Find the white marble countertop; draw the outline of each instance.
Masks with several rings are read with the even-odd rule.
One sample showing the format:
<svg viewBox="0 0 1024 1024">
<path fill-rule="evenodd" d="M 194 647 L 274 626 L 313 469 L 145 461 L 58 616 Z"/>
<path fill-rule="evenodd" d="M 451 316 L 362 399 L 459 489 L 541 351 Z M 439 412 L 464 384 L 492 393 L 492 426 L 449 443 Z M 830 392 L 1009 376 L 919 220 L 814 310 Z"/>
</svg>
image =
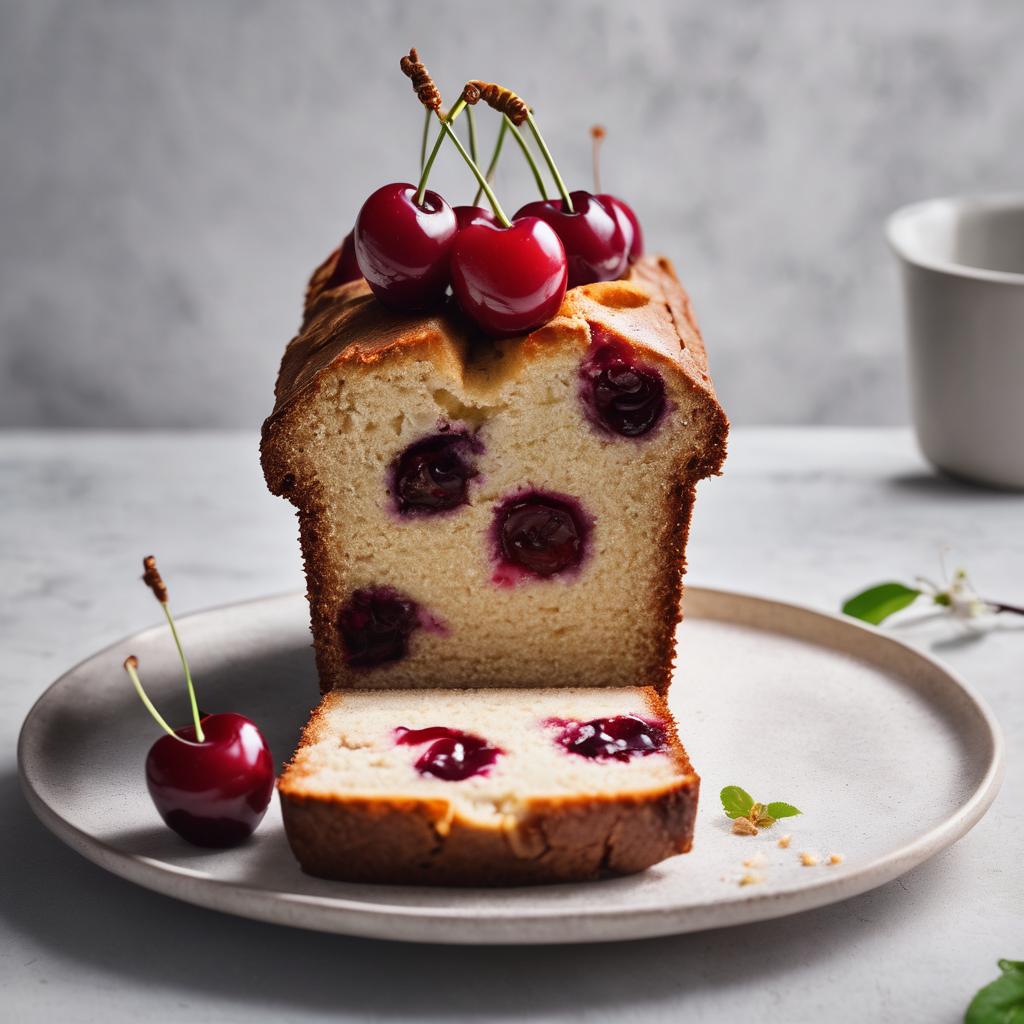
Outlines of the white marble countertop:
<svg viewBox="0 0 1024 1024">
<path fill-rule="evenodd" d="M 240 920 L 172 901 L 107 875 L 60 844 L 32 817 L 19 792 L 14 753 L 18 727 L 30 705 L 49 682 L 79 658 L 157 619 L 135 580 L 143 553 L 158 552 L 179 612 L 303 585 L 291 508 L 264 491 L 252 433 L 108 433 L 0 433 L 0 641 L 2 892 L 0 899 L 0 991 L 6 1020 L 283 1022 L 330 1020 L 737 1021 L 958 1021 L 973 991 L 996 976 L 996 958 L 1024 956 L 1024 767 L 1024 622 L 1004 622 L 985 636 L 970 636 L 946 618 L 899 627 L 900 635 L 947 660 L 990 702 L 1008 737 L 1009 763 L 1003 790 L 987 818 L 959 844 L 891 885 L 829 908 L 748 927 L 625 944 L 537 948 L 422 947 L 325 936 Z M 1024 496 L 981 491 L 936 477 L 923 464 L 907 431 L 755 429 L 735 431 L 726 476 L 701 486 L 689 553 L 691 582 L 771 595 L 834 611 L 850 591 L 884 578 L 937 573 L 940 547 L 952 546 L 951 564 L 967 564 L 982 594 L 1024 604 Z"/>
</svg>

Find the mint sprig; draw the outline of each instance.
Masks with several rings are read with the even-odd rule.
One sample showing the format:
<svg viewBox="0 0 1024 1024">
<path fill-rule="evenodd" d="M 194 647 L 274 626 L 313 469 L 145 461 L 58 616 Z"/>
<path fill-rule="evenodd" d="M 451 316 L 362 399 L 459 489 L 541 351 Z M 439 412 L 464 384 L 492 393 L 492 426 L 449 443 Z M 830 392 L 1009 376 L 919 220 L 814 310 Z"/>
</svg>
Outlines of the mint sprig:
<svg viewBox="0 0 1024 1024">
<path fill-rule="evenodd" d="M 745 790 L 737 786 L 727 786 L 719 793 L 725 815 L 737 823 L 733 830 L 740 834 L 754 834 L 758 829 L 772 826 L 777 819 L 795 816 L 803 813 L 790 803 L 778 801 L 767 803 L 756 802 Z"/>
<path fill-rule="evenodd" d="M 1024 1020 L 1024 961 L 1001 959 L 998 964 L 1002 972 L 1001 976 L 978 991 L 969 1005 L 965 1015 L 965 1024 L 1022 1024 Z"/>
</svg>

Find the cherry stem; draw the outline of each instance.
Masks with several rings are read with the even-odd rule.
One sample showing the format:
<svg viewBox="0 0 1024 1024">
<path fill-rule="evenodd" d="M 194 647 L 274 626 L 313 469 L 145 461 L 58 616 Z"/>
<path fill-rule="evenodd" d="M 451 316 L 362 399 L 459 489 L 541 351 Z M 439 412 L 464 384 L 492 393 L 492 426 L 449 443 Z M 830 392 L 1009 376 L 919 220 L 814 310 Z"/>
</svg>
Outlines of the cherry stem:
<svg viewBox="0 0 1024 1024">
<path fill-rule="evenodd" d="M 986 601 L 985 603 L 994 609 L 997 613 L 1005 612 L 1020 615 L 1024 615 L 1024 606 L 1019 606 L 1001 602 L 990 602 Z"/>
<path fill-rule="evenodd" d="M 532 113 L 527 112 L 527 121 L 553 178 L 563 201 L 566 213 L 575 213 L 569 193 L 550 152 L 538 128 Z"/>
<path fill-rule="evenodd" d="M 420 157 L 420 171 L 422 173 L 426 159 L 427 146 L 430 126 L 432 119 L 432 112 L 430 108 L 426 108 L 421 140 Z"/>
<path fill-rule="evenodd" d="M 157 723 L 168 735 L 182 743 L 190 744 L 189 741 L 180 736 L 172 729 L 153 704 L 143 687 L 137 672 L 137 659 L 133 656 L 129 656 L 122 665 L 130 678 L 143 704 Z"/>
<path fill-rule="evenodd" d="M 596 126 L 592 130 L 592 161 L 594 188 L 595 194 L 600 194 L 602 190 L 600 183 L 600 152 L 601 144 L 604 138 L 604 131 Z"/>
<path fill-rule="evenodd" d="M 510 123 L 507 118 L 503 118 L 497 137 L 491 159 L 485 174 L 487 181 L 492 182 L 505 137 Z M 471 205 L 477 206 L 484 191 L 479 186 L 473 198 Z"/>
<path fill-rule="evenodd" d="M 523 154 L 533 173 L 539 191 L 543 199 L 547 199 L 547 191 L 546 184 L 526 140 L 515 124 L 505 115 L 502 122 L 510 130 L 521 149 Z"/>
<path fill-rule="evenodd" d="M 461 99 L 451 109 L 445 118 L 441 118 L 442 130 L 438 134 L 426 162 L 422 167 L 420 179 L 414 201 L 417 206 L 422 206 L 429 176 L 444 139 L 445 135 L 444 126 L 452 123 L 467 105 Z M 428 107 L 428 119 L 432 112 Z"/>
<path fill-rule="evenodd" d="M 475 115 L 471 105 L 466 111 L 468 125 L 469 153 L 475 164 L 479 162 L 477 146 L 477 139 L 475 123 Z"/>
<path fill-rule="evenodd" d="M 167 602 L 161 602 L 167 620 L 181 661 L 185 676 L 193 717 L 197 740 L 202 743 L 205 739 L 201 724 L 197 700 L 188 662 Z"/>
</svg>

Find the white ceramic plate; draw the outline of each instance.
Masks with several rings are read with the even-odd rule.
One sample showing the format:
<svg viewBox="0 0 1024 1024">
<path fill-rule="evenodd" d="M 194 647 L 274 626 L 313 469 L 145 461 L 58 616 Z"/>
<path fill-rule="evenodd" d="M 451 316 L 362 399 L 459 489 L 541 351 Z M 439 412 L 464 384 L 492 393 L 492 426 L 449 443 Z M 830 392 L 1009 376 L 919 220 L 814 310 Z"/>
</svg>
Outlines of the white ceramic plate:
<svg viewBox="0 0 1024 1024">
<path fill-rule="evenodd" d="M 980 819 L 996 794 L 1002 773 L 1002 739 L 986 706 L 943 665 L 881 632 L 845 619 L 759 598 L 689 587 L 672 703 L 688 750 L 704 780 L 694 850 L 636 876 L 585 884 L 501 890 L 373 886 L 328 882 L 303 875 L 289 854 L 276 801 L 252 841 L 237 850 L 212 852 L 190 847 L 163 826 L 146 792 L 142 762 L 157 733 L 119 666 L 129 652 L 139 655 L 147 688 L 168 717 L 186 719 L 179 665 L 166 627 L 147 630 L 90 658 L 53 683 L 28 715 L 18 745 L 24 791 L 36 813 L 59 838 L 105 869 L 167 895 L 239 915 L 337 933 L 429 942 L 478 943 L 552 943 L 636 938 L 726 926 L 793 913 L 848 898 L 894 878 L 960 838 Z M 180 623 L 205 710 L 238 710 L 260 723 L 279 762 L 287 759 L 318 691 L 309 643 L 305 599 L 291 594 L 198 613 Z M 728 784 L 740 784 L 759 799 L 789 801 L 805 812 L 752 838 L 733 836 L 716 794 Z M 802 866 L 799 853 L 843 854 L 840 865 Z M 793 834 L 788 850 L 776 845 L 783 832 Z M 748 871 L 761 881 L 739 885 Z"/>
</svg>

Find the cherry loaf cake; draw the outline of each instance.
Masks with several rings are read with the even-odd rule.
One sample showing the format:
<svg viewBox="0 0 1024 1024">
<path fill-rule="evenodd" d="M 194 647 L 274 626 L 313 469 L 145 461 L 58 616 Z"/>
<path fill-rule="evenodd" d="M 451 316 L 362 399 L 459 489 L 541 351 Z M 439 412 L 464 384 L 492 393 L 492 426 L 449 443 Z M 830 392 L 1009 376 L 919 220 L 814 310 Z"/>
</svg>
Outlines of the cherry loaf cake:
<svg viewBox="0 0 1024 1024">
<path fill-rule="evenodd" d="M 558 689 L 388 690 L 333 691 L 325 697 L 307 725 L 298 750 L 279 781 L 283 817 L 292 848 L 303 869 L 317 876 L 358 882 L 481 885 L 574 881 L 639 871 L 690 847 L 699 786 L 661 695 L 649 687 L 587 688 Z"/>
<path fill-rule="evenodd" d="M 667 260 L 643 257 L 640 225 L 628 205 L 612 196 L 566 189 L 525 101 L 494 83 L 471 81 L 445 116 L 431 78 L 413 50 L 401 63 L 422 103 L 442 121 L 418 184 L 383 185 L 364 202 L 352 232 L 309 282 L 302 329 L 283 354 L 273 413 L 263 426 L 262 461 L 269 488 L 297 506 L 322 700 L 278 786 L 289 840 L 302 866 L 313 874 L 359 881 L 507 884 L 570 880 L 637 871 L 690 846 L 699 785 L 663 699 L 671 675 L 688 525 L 697 481 L 721 469 L 727 431 L 686 295 Z M 503 114 L 503 130 L 529 126 L 561 195 L 525 205 L 511 220 L 452 128 L 461 111 L 482 99 Z M 425 186 L 437 150 L 447 137 L 460 150 L 492 208 L 453 207 Z"/>
<path fill-rule="evenodd" d="M 525 337 L 483 342 L 451 311 L 427 315 L 400 314 L 376 301 L 362 280 L 324 291 L 313 279 L 306 326 L 283 355 L 274 411 L 263 428 L 262 459 L 269 488 L 297 505 L 321 689 L 338 687 L 617 686 L 626 683 L 668 687 L 679 615 L 686 534 L 697 480 L 720 470 L 728 428 L 708 375 L 704 350 L 687 299 L 666 259 L 644 258 L 622 279 L 572 288 L 554 319 Z"/>
</svg>

